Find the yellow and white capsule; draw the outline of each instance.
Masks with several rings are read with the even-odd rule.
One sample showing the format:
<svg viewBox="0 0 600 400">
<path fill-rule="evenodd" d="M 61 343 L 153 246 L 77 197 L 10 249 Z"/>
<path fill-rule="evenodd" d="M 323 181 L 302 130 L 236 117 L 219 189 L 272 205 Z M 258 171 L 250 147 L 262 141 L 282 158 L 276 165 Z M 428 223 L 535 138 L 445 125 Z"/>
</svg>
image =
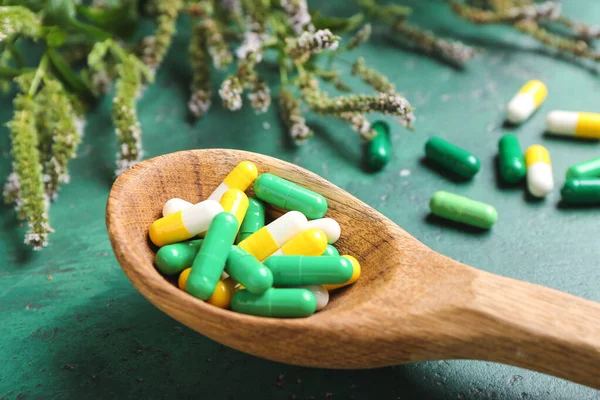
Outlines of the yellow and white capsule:
<svg viewBox="0 0 600 400">
<path fill-rule="evenodd" d="M 331 291 L 343 287 L 350 285 L 354 283 L 359 279 L 361 272 L 361 268 L 360 264 L 356 258 L 350 255 L 342 255 L 346 258 L 351 261 L 353 267 L 353 271 L 352 275 L 349 280 L 343 283 L 339 284 L 327 284 L 322 286 L 329 291 Z"/>
<path fill-rule="evenodd" d="M 208 200 L 214 200 L 219 201 L 225 192 L 230 189 L 237 189 L 243 191 L 245 191 L 256 179 L 258 175 L 258 169 L 252 162 L 246 161 L 242 161 L 227 175 L 223 181 L 208 198 Z"/>
<path fill-rule="evenodd" d="M 156 220 L 151 226 L 149 232 L 150 238 L 153 243 L 159 247 L 169 244 L 187 240 L 207 230 L 214 217 L 218 214 L 223 211 L 223 207 L 217 202 L 212 200 L 206 200 L 187 208 Z"/>
<path fill-rule="evenodd" d="M 554 186 L 554 183 L 550 158 L 548 151 L 545 147 L 536 144 L 528 148 L 525 154 L 525 159 L 527 167 L 527 183 L 529 192 L 534 196 L 539 197 L 544 197 L 552 191 Z"/>
<path fill-rule="evenodd" d="M 163 217 L 167 216 L 188 207 L 192 206 L 194 204 L 179 198 L 171 198 L 164 204 L 162 213 Z"/>
<path fill-rule="evenodd" d="M 529 118 L 539 107 L 547 97 L 548 91 L 544 83 L 538 80 L 531 80 L 524 85 L 508 104 L 507 109 L 507 120 L 515 124 L 518 124 L 523 122 Z"/>
<path fill-rule="evenodd" d="M 560 135 L 594 139 L 600 139 L 600 114 L 598 113 L 559 111 L 551 111 L 547 117 L 547 132 Z"/>
<path fill-rule="evenodd" d="M 220 203 L 223 208 L 223 211 L 229 212 L 235 216 L 238 221 L 238 229 L 242 222 L 247 211 L 249 206 L 249 202 L 248 198 L 244 192 L 238 189 L 230 189 L 225 192 L 221 198 Z"/>
<path fill-rule="evenodd" d="M 322 218 L 309 221 L 308 224 L 310 228 L 315 228 L 319 229 L 323 231 L 327 237 L 328 243 L 331 244 L 335 243 L 339 238 L 341 234 L 341 229 L 339 224 L 334 219 L 330 218 Z"/>
<path fill-rule="evenodd" d="M 314 256 L 321 256 L 327 247 L 327 237 L 323 231 L 315 228 L 311 228 L 305 230 L 294 237 L 287 242 L 278 250 L 272 254 L 273 256 L 278 255 L 291 255 Z"/>
<path fill-rule="evenodd" d="M 239 243 L 238 246 L 255 256 L 261 262 L 278 250 L 287 242 L 294 237 L 308 228 L 308 222 L 304 214 L 297 211 L 290 211 L 263 227 Z"/>
</svg>

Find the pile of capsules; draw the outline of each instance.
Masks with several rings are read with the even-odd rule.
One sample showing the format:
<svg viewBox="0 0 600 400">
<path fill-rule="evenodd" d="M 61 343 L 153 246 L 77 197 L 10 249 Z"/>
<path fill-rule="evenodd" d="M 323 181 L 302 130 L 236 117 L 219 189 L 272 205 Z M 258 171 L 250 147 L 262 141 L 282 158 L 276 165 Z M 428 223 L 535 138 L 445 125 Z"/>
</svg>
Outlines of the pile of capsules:
<svg viewBox="0 0 600 400">
<path fill-rule="evenodd" d="M 350 255 L 340 256 L 336 248 L 331 245 L 340 238 L 341 228 L 333 218 L 324 218 L 328 208 L 327 200 L 319 194 L 269 173 L 258 175 L 257 167 L 252 162 L 242 161 L 232 170 L 207 200 L 195 204 L 176 198 L 168 200 L 163 207 L 163 217 L 153 222 L 149 231 L 150 240 L 159 247 L 154 264 L 163 275 L 172 276 L 179 274 L 178 283 L 180 289 L 215 306 L 246 314 L 268 317 L 308 317 L 328 304 L 330 291 L 352 284 L 360 277 L 360 263 Z M 265 202 L 288 211 L 265 226 Z M 254 198 L 248 198 L 244 191 L 253 183 Z"/>
<path fill-rule="evenodd" d="M 531 146 L 523 153 L 518 139 L 515 135 L 507 134 L 499 140 L 498 166 L 501 179 L 510 184 L 517 184 L 526 179 L 528 190 L 533 197 L 544 198 L 554 189 L 554 180 L 549 151 L 539 143 Z M 430 201 L 431 212 L 439 217 L 489 230 L 497 221 L 499 215 L 493 206 L 451 193 L 440 191 L 434 194 Z M 600 157 L 574 164 L 567 170 L 566 179 L 561 191 L 562 201 L 567 204 L 578 205 L 587 205 L 600 204 Z M 474 154 L 447 141 L 438 137 L 432 137 L 426 142 L 425 151 L 427 159 L 462 178 L 471 179 L 480 171 L 481 162 Z M 547 133 L 596 140 L 600 139 L 600 114 L 564 111 L 551 111 L 547 117 Z M 548 90 L 541 81 L 533 80 L 524 85 L 507 106 L 507 120 L 514 124 L 523 123 L 538 109 L 547 96 Z M 389 161 L 390 155 L 389 125 L 382 121 L 378 121 L 372 125 L 377 134 L 374 140 L 368 143 L 366 153 L 367 165 L 372 169 L 381 169 Z"/>
</svg>

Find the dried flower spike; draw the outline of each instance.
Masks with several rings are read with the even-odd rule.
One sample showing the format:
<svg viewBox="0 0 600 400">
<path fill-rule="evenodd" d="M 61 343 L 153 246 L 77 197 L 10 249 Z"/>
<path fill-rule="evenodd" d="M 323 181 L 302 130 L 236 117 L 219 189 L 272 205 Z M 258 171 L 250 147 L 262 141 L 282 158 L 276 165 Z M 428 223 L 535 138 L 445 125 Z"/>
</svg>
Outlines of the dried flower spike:
<svg viewBox="0 0 600 400">
<path fill-rule="evenodd" d="M 271 98 L 270 89 L 264 81 L 260 80 L 256 80 L 253 85 L 252 90 L 248 95 L 248 99 L 249 99 L 251 103 L 251 107 L 255 110 L 256 114 L 260 114 L 265 113 L 268 109 L 271 103 Z"/>
<path fill-rule="evenodd" d="M 203 116 L 210 109 L 212 93 L 210 86 L 210 56 L 207 49 L 205 31 L 201 23 L 199 23 L 194 26 L 190 43 L 189 52 L 190 61 L 193 73 L 193 79 L 191 87 L 191 95 L 188 104 L 188 108 L 193 115 L 198 118 Z"/>
<path fill-rule="evenodd" d="M 287 51 L 294 60 L 298 62 L 305 62 L 309 58 L 311 54 L 317 54 L 325 50 L 336 50 L 339 44 L 340 37 L 333 35 L 329 29 L 325 29 L 323 30 L 319 30 L 313 33 L 311 32 L 303 32 L 299 37 L 292 39 L 287 38 Z"/>
<path fill-rule="evenodd" d="M 41 33 L 41 26 L 40 21 L 36 14 L 25 7 L 19 6 L 0 6 L 0 43 L 13 34 L 18 34 L 33 38 L 39 37 Z"/>
<path fill-rule="evenodd" d="M 293 96 L 292 93 L 285 89 L 281 89 L 279 95 L 279 104 L 282 118 L 288 130 L 289 135 L 296 144 L 303 144 L 307 139 L 313 135 L 313 133 L 306 124 L 306 122 L 301 112 L 300 105 L 300 101 Z"/>
<path fill-rule="evenodd" d="M 371 24 L 366 23 L 359 31 L 358 30 L 352 38 L 348 45 L 347 44 L 347 49 L 350 50 L 354 49 L 364 43 L 368 41 L 371 35 L 372 29 Z"/>
<path fill-rule="evenodd" d="M 306 0 L 280 0 L 280 5 L 289 17 L 289 23 L 296 35 L 300 35 L 304 30 L 313 31 L 314 29 L 311 23 L 311 16 L 308 9 Z"/>
<path fill-rule="evenodd" d="M 162 62 L 171 43 L 172 39 L 176 31 L 176 21 L 183 4 L 182 0 L 155 0 L 155 9 L 158 15 L 157 18 L 158 28 L 153 36 L 147 36 L 142 43 L 143 47 L 142 51 L 144 63 L 149 66 L 152 71 L 155 71 Z"/>
<path fill-rule="evenodd" d="M 234 76 L 228 79 L 223 82 L 219 91 L 219 96 L 222 98 L 223 106 L 232 111 L 238 111 L 242 106 L 242 100 L 241 96 L 243 92 L 243 88 L 238 78 Z"/>
<path fill-rule="evenodd" d="M 363 81 L 369 85 L 375 90 L 382 93 L 395 93 L 396 89 L 394 85 L 382 74 L 374 69 L 368 67 L 364 58 L 360 56 L 352 67 L 352 75 L 359 76 L 361 79 Z"/>
</svg>

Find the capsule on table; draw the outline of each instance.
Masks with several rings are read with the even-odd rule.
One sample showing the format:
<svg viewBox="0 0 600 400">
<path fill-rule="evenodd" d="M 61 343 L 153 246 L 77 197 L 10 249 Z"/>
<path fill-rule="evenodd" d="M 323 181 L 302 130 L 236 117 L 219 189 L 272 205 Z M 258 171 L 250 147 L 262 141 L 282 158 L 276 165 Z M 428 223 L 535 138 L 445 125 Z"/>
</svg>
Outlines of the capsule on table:
<svg viewBox="0 0 600 400">
<path fill-rule="evenodd" d="M 253 198 L 248 198 L 249 203 L 248 208 L 245 215 L 239 230 L 238 237 L 237 239 L 238 243 L 247 238 L 252 234 L 264 227 L 265 223 L 265 209 L 264 205 L 260 200 Z"/>
<path fill-rule="evenodd" d="M 373 123 L 370 127 L 376 132 L 376 136 L 369 141 L 366 146 L 366 161 L 368 166 L 371 170 L 378 171 L 387 165 L 391 157 L 391 152 L 390 127 L 385 121 L 380 120 Z"/>
<path fill-rule="evenodd" d="M 169 244 L 187 240 L 207 230 L 213 219 L 216 215 L 223 211 L 222 207 L 218 202 L 211 200 L 206 200 L 187 208 L 156 220 L 151 226 L 149 232 L 150 238 L 153 243 L 159 247 Z"/>
<path fill-rule="evenodd" d="M 221 198 L 220 203 L 224 211 L 228 212 L 234 215 L 238 221 L 238 224 L 240 227 L 246 213 L 249 206 L 249 200 L 245 193 L 238 189 L 229 189 L 223 194 Z"/>
<path fill-rule="evenodd" d="M 550 156 L 546 148 L 540 145 L 533 145 L 528 148 L 525 154 L 525 158 L 527 167 L 527 183 L 529 191 L 533 196 L 540 197 L 544 197 L 552 191 L 554 187 L 554 182 L 551 165 Z"/>
<path fill-rule="evenodd" d="M 262 293 L 273 286 L 273 274 L 271 270 L 264 265 L 253 256 L 238 246 L 231 246 L 227 260 L 226 267 L 227 272 L 233 279 L 241 284 L 250 292 L 254 294 L 258 294 Z"/>
<path fill-rule="evenodd" d="M 262 261 L 274 253 L 288 241 L 308 228 L 307 218 L 301 213 L 297 211 L 290 211 L 259 230 L 242 241 L 237 245 L 254 256 L 260 261 Z"/>
<path fill-rule="evenodd" d="M 498 158 L 500 174 L 504 180 L 510 183 L 516 183 L 521 181 L 525 178 L 527 171 L 525 160 L 518 138 L 514 135 L 507 134 L 502 137 L 498 143 L 499 149 L 499 154 Z"/>
<path fill-rule="evenodd" d="M 547 131 L 554 134 L 566 136 L 573 136 L 581 138 L 596 139 L 600 139 L 600 113 L 557 111 L 551 111 L 547 117 Z"/>
<path fill-rule="evenodd" d="M 443 191 L 439 191 L 434 194 L 430 200 L 430 208 L 432 213 L 436 216 L 458 222 L 484 229 L 489 229 L 496 223 L 498 216 L 496 209 L 493 206 L 451 193 Z"/>
<path fill-rule="evenodd" d="M 316 301 L 315 297 L 311 291 L 306 289 L 290 288 L 271 288 L 259 295 L 253 294 L 246 290 L 241 290 L 235 293 L 232 299 L 231 306 L 232 310 L 240 313 L 258 316 L 288 318 L 307 317 L 313 314 L 316 310 Z"/>
<path fill-rule="evenodd" d="M 360 264 L 356 258 L 350 255 L 343 255 L 342 257 L 347 259 L 351 262 L 352 266 L 352 274 L 350 278 L 345 282 L 337 284 L 324 284 L 323 287 L 329 291 L 335 290 L 352 284 L 356 282 L 359 278 L 361 273 L 361 268 Z"/>
<path fill-rule="evenodd" d="M 568 179 L 561 190 L 561 196 L 563 201 L 569 204 L 576 204 L 587 205 L 600 204 L 600 179 Z"/>
<path fill-rule="evenodd" d="M 162 213 L 163 217 L 167 216 L 188 207 L 192 206 L 194 204 L 179 198 L 171 198 L 164 204 Z"/>
<path fill-rule="evenodd" d="M 312 292 L 315 297 L 316 301 L 316 311 L 322 310 L 328 305 L 329 299 L 329 294 L 328 290 L 321 285 L 302 285 L 296 287 L 306 289 Z"/>
<path fill-rule="evenodd" d="M 544 83 L 538 80 L 531 80 L 524 85 L 508 104 L 507 109 L 507 120 L 515 124 L 519 124 L 530 118 L 530 117 L 539 107 L 547 97 L 548 91 Z"/>
<path fill-rule="evenodd" d="M 258 169 L 252 162 L 246 161 L 242 161 L 225 177 L 223 181 L 208 198 L 210 200 L 220 201 L 223 194 L 230 189 L 236 189 L 244 191 L 254 182 L 258 175 Z"/>
<path fill-rule="evenodd" d="M 206 302 L 217 307 L 226 309 L 229 308 L 233 295 L 236 291 L 235 286 L 236 282 L 229 278 L 219 280 L 212 295 L 206 300 Z M 186 268 L 180 275 L 178 281 L 178 285 L 180 289 L 185 291 L 187 282 L 191 269 L 192 268 Z"/>
<path fill-rule="evenodd" d="M 286 243 L 271 256 L 288 255 L 321 256 L 327 247 L 327 238 L 323 231 L 314 228 L 310 228 L 300 233 Z"/>
<path fill-rule="evenodd" d="M 600 157 L 588 160 L 575 164 L 568 168 L 566 175 L 567 179 L 576 178 L 600 178 Z"/>
<path fill-rule="evenodd" d="M 445 140 L 438 137 L 432 137 L 426 142 L 425 151 L 427 157 L 442 166 L 465 178 L 471 178 L 479 172 L 481 164 L 478 158 L 469 152 Z"/>
<path fill-rule="evenodd" d="M 353 266 L 351 261 L 347 258 L 339 256 L 324 257 L 316 256 L 271 256 L 265 262 L 265 266 L 272 272 L 274 285 L 296 285 L 327 284 L 339 284 L 347 282 L 352 277 L 353 271 Z"/>
<path fill-rule="evenodd" d="M 229 252 L 237 233 L 238 223 L 236 218 L 233 214 L 226 212 L 220 212 L 213 220 L 205 236 L 203 244 L 194 260 L 192 267 L 186 286 L 186 291 L 192 295 L 202 300 L 208 299 L 213 293 L 224 269 Z"/>
<path fill-rule="evenodd" d="M 253 187 L 255 195 L 261 200 L 286 210 L 294 210 L 303 213 L 307 218 L 312 219 L 322 218 L 326 214 L 328 206 L 326 199 L 321 195 L 315 192 L 272 174 L 266 173 L 259 176 L 256 180 Z"/>
<path fill-rule="evenodd" d="M 326 249 L 325 250 L 321 255 L 324 256 L 339 256 L 339 252 L 338 251 L 335 247 L 331 245 L 327 245 Z"/>
<path fill-rule="evenodd" d="M 340 226 L 337 221 L 331 218 L 320 218 L 308 222 L 308 227 L 319 229 L 323 231 L 327 237 L 328 244 L 334 244 L 339 238 L 341 234 L 341 230 Z"/>
<path fill-rule="evenodd" d="M 161 247 L 156 254 L 155 260 L 155 264 L 158 270 L 165 275 L 173 275 L 178 273 L 191 266 L 202 244 L 203 239 L 180 243 L 175 243 Z"/>
</svg>

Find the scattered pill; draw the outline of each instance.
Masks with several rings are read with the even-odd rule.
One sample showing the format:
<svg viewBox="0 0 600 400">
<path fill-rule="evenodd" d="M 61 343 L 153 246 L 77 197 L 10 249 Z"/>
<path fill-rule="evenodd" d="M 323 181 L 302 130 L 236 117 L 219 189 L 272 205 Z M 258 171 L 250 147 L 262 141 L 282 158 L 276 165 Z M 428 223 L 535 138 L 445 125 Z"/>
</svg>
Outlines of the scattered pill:
<svg viewBox="0 0 600 400">
<path fill-rule="evenodd" d="M 322 254 L 322 256 L 339 256 L 339 252 L 338 251 L 335 247 L 331 245 L 327 245 L 326 249 L 325 250 Z"/>
<path fill-rule="evenodd" d="M 231 306 L 232 310 L 240 313 L 268 317 L 281 317 L 290 318 L 311 316 L 316 310 L 316 298 L 310 290 L 298 288 L 271 288 L 262 294 L 258 295 L 253 294 L 246 290 L 241 290 L 235 293 L 232 299 Z"/>
<path fill-rule="evenodd" d="M 214 217 L 207 232 L 202 245 L 192 265 L 192 269 L 188 278 L 186 286 L 186 291 L 192 295 L 202 300 L 208 299 L 213 293 L 224 269 L 229 252 L 237 233 L 238 223 L 236 218 L 233 214 L 226 212 L 222 212 Z"/>
<path fill-rule="evenodd" d="M 385 121 L 380 120 L 373 123 L 370 127 L 376 132 L 376 136 L 367 143 L 366 148 L 366 159 L 367 165 L 371 170 L 378 171 L 387 165 L 391 157 L 391 152 L 390 127 Z"/>
<path fill-rule="evenodd" d="M 568 168 L 566 175 L 567 179 L 576 178 L 600 178 L 600 157 L 588 160 L 575 164 Z"/>
<path fill-rule="evenodd" d="M 510 183 L 516 183 L 522 181 L 525 177 L 527 173 L 527 169 L 525 164 L 525 160 L 518 138 L 514 135 L 507 134 L 502 137 L 498 143 L 499 149 L 499 154 L 498 158 L 500 174 L 504 180 Z"/>
<path fill-rule="evenodd" d="M 565 183 L 561 190 L 561 196 L 563 201 L 569 204 L 576 204 L 587 205 L 600 204 L 600 179 L 568 179 Z"/>
<path fill-rule="evenodd" d="M 264 292 L 274 284 L 273 275 L 272 271 L 264 265 L 253 256 L 238 246 L 231 246 L 227 260 L 226 267 L 227 273 L 236 281 L 243 285 L 245 289 L 254 294 L 259 294 Z"/>
<path fill-rule="evenodd" d="M 328 305 L 329 301 L 329 292 L 323 286 L 319 285 L 302 285 L 296 287 L 306 289 L 312 292 L 315 297 L 316 301 L 316 311 L 319 311 L 323 309 Z"/>
<path fill-rule="evenodd" d="M 245 193 L 238 189 L 229 189 L 223 194 L 221 198 L 220 203 L 223 208 L 223 210 L 232 214 L 236 217 L 240 226 L 244 218 L 246 213 L 249 206 L 249 200 Z"/>
<path fill-rule="evenodd" d="M 438 137 L 432 137 L 426 142 L 425 151 L 427 157 L 437 163 L 451 171 L 465 178 L 471 178 L 479 172 L 481 164 L 477 157 L 465 150 L 445 140 Z"/>
<path fill-rule="evenodd" d="M 538 80 L 531 80 L 524 85 L 508 104 L 507 109 L 507 119 L 514 124 L 519 124 L 530 118 L 530 117 L 539 107 L 547 97 L 548 91 L 544 83 Z"/>
<path fill-rule="evenodd" d="M 211 222 L 216 215 L 223 211 L 221 206 L 218 202 L 211 200 L 207 200 L 194 205 L 154 221 L 150 228 L 149 233 L 151 241 L 159 247 L 169 244 L 187 240 L 207 230 Z"/>
<path fill-rule="evenodd" d="M 244 191 L 254 182 L 258 175 L 258 169 L 252 162 L 246 161 L 242 161 L 227 175 L 223 181 L 208 198 L 210 200 L 214 200 L 219 201 L 225 192 L 230 189 L 236 189 Z"/>
<path fill-rule="evenodd" d="M 273 253 L 273 256 L 284 255 L 320 256 L 325 250 L 327 246 L 327 238 L 323 231 L 314 228 L 310 228 L 297 235 L 284 244 L 280 249 Z"/>
<path fill-rule="evenodd" d="M 326 199 L 322 195 L 269 173 L 261 174 L 256 180 L 253 187 L 255 195 L 261 200 L 286 210 L 294 210 L 303 213 L 307 218 L 312 219 L 322 218 L 325 214 L 328 207 Z"/>
<path fill-rule="evenodd" d="M 339 284 L 347 282 L 352 277 L 353 271 L 353 266 L 351 261 L 347 258 L 339 256 L 324 257 L 316 256 L 271 256 L 265 262 L 265 266 L 273 273 L 273 285 L 296 285 L 327 284 Z"/>
<path fill-rule="evenodd" d="M 260 261 L 262 261 L 275 252 L 289 240 L 308 228 L 307 218 L 303 214 L 297 211 L 290 211 L 257 231 L 242 241 L 238 243 L 239 246 L 254 256 Z"/>
<path fill-rule="evenodd" d="M 533 145 L 528 148 L 525 154 L 525 158 L 527 167 L 527 183 L 529 191 L 534 197 L 544 197 L 552 191 L 554 187 L 554 183 L 550 158 L 550 156 L 546 148 L 540 145 Z"/>
<path fill-rule="evenodd" d="M 591 139 L 600 139 L 600 114 L 598 113 L 559 111 L 551 111 L 547 117 L 547 131 L 554 134 L 566 136 L 572 136 Z"/>
<path fill-rule="evenodd" d="M 323 287 L 329 291 L 336 290 L 336 289 L 350 285 L 354 283 L 359 279 L 361 272 L 361 268 L 360 264 L 356 258 L 352 256 L 348 255 L 341 256 L 347 259 L 351 262 L 353 270 L 352 274 L 349 280 L 343 283 L 337 284 L 324 284 Z"/>
<path fill-rule="evenodd" d="M 194 204 L 179 198 L 171 198 L 164 204 L 162 213 L 163 217 L 167 216 L 188 207 L 192 206 Z"/>
<path fill-rule="evenodd" d="M 178 273 L 191 266 L 202 244 L 203 239 L 199 239 L 186 242 L 172 244 L 161 247 L 156 254 L 155 263 L 156 266 L 159 271 L 166 275 L 173 275 Z"/>
<path fill-rule="evenodd" d="M 439 217 L 477 227 L 484 229 L 489 229 L 496 223 L 498 216 L 496 209 L 493 206 L 451 193 L 443 191 L 439 191 L 434 194 L 430 200 L 430 208 L 432 213 Z"/>
<path fill-rule="evenodd" d="M 328 244 L 334 244 L 339 238 L 341 234 L 341 229 L 339 224 L 334 219 L 330 218 L 320 218 L 308 222 L 308 226 L 311 228 L 315 228 L 319 229 L 323 231 L 327 237 Z"/>
<path fill-rule="evenodd" d="M 249 205 L 245 216 L 240 227 L 239 233 L 237 239 L 238 243 L 247 238 L 252 234 L 264 227 L 265 223 L 265 209 L 264 205 L 260 200 L 253 198 L 248 198 Z"/>
<path fill-rule="evenodd" d="M 229 278 L 225 278 L 218 281 L 213 294 L 205 301 L 208 303 L 217 307 L 226 309 L 229 308 L 233 295 L 236 291 L 236 282 Z M 179 275 L 178 285 L 180 289 L 185 291 L 187 282 L 191 269 L 192 268 L 187 268 Z"/>
</svg>

